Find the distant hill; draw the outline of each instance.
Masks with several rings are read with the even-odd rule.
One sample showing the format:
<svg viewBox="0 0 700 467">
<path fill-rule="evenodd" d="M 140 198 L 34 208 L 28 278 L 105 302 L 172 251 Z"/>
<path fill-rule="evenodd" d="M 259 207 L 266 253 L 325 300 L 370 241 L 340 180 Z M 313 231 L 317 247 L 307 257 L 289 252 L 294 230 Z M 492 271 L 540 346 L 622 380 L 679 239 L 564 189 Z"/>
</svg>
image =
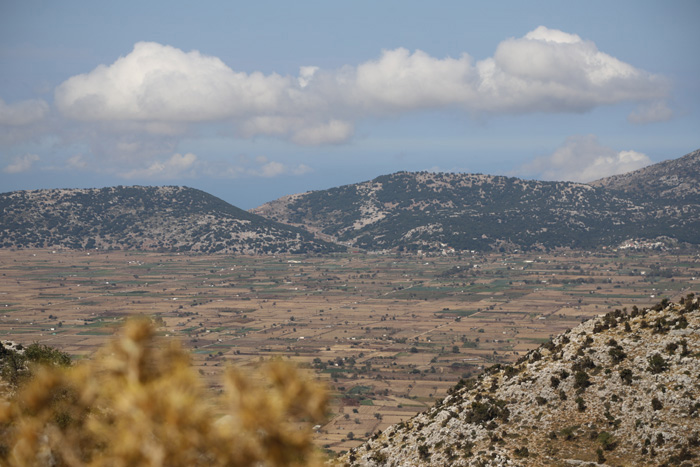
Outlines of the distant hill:
<svg viewBox="0 0 700 467">
<path fill-rule="evenodd" d="M 700 199 L 697 194 L 700 168 L 700 159 L 697 152 L 676 161 L 668 161 L 631 174 L 603 180 L 591 185 L 567 182 L 546 182 L 491 175 L 417 172 L 402 172 L 378 177 L 371 181 L 283 197 L 251 211 L 280 222 L 304 227 L 347 245 L 373 250 L 394 249 L 414 251 L 452 248 L 459 250 L 520 249 L 565 247 L 586 248 L 616 245 L 630 238 L 650 240 L 661 238 L 696 244 L 700 243 Z M 659 183 L 651 184 L 641 181 L 653 175 Z M 637 185 L 645 186 L 644 191 L 637 191 Z"/>
<path fill-rule="evenodd" d="M 340 459 L 339 466 L 473 466 L 660 465 L 691 466 L 700 464 L 700 379 L 700 315 L 698 300 L 691 295 L 679 304 L 662 303 L 650 309 L 613 312 L 586 322 L 556 337 L 511 365 L 496 365 L 488 369 L 477 379 L 463 380 L 431 409 L 408 420 L 388 428 Z"/>
<path fill-rule="evenodd" d="M 59 189 L 9 192 L 0 194 L 0 247 L 14 247 L 130 249 L 186 252 L 259 254 L 276 253 L 324 253 L 342 250 L 340 246 L 315 239 L 313 235 L 304 230 L 277 223 L 237 208 L 205 192 L 191 188 L 171 186 L 163 187 L 120 186 L 100 189 Z"/>
</svg>

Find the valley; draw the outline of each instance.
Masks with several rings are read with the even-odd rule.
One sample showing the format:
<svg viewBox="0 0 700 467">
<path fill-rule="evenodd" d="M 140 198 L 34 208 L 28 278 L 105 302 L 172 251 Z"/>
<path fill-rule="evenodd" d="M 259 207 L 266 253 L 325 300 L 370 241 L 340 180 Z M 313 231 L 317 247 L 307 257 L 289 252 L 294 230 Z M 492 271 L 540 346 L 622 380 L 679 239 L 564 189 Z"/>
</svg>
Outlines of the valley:
<svg viewBox="0 0 700 467">
<path fill-rule="evenodd" d="M 579 324 L 582 320 L 623 307 L 648 306 L 664 298 L 675 300 L 700 288 L 700 256 L 696 250 L 596 250 L 592 252 L 561 250 L 554 253 L 468 253 L 428 256 L 350 252 L 322 256 L 300 255 L 234 256 L 111 250 L 1 249 L 0 338 L 25 344 L 39 342 L 60 348 L 78 359 L 87 357 L 115 333 L 126 317 L 139 313 L 154 318 L 162 337 L 180 340 L 191 353 L 194 364 L 216 392 L 218 377 L 227 365 L 252 366 L 275 357 L 303 365 L 329 384 L 333 394 L 332 413 L 327 422 L 315 430 L 318 445 L 338 453 L 357 445 L 377 430 L 407 419 L 429 407 L 460 379 L 496 363 L 513 361 L 551 337 Z"/>
</svg>

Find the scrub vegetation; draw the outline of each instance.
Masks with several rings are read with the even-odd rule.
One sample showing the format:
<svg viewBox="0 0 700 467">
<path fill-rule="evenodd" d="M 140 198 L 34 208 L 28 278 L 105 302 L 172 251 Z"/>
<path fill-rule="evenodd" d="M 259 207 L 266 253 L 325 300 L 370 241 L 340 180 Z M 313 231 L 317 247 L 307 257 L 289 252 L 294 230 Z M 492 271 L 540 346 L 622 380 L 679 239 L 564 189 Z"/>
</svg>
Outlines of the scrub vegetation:
<svg viewBox="0 0 700 467">
<path fill-rule="evenodd" d="M 32 377 L 17 385 L 5 401 L 0 402 L 0 464 L 14 466 L 41 465 L 187 466 L 198 465 L 277 466 L 318 465 L 321 458 L 312 442 L 310 424 L 323 420 L 326 414 L 327 393 L 321 385 L 305 377 L 293 366 L 279 362 L 268 363 L 262 370 L 263 379 L 229 368 L 224 377 L 224 390 L 216 400 L 207 393 L 199 375 L 191 366 L 189 357 L 177 343 L 159 341 L 150 323 L 142 319 L 128 322 L 121 338 L 112 342 L 92 359 L 69 366 L 49 363 L 35 367 Z"/>
</svg>

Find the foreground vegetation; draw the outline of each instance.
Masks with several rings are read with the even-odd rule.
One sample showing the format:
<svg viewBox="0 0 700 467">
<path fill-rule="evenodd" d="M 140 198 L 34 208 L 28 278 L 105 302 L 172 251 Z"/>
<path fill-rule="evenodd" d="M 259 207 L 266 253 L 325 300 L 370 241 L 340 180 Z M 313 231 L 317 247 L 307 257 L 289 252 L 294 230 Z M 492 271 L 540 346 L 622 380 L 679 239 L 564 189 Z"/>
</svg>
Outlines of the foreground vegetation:
<svg viewBox="0 0 700 467">
<path fill-rule="evenodd" d="M 327 395 L 321 385 L 303 377 L 293 366 L 279 362 L 270 363 L 264 369 L 265 381 L 258 384 L 247 374 L 231 369 L 225 373 L 225 390 L 216 401 L 212 401 L 199 375 L 191 366 L 189 356 L 174 342 L 159 342 L 154 336 L 154 329 L 145 319 L 128 322 L 121 338 L 112 342 L 92 359 L 70 366 L 51 364 L 35 367 L 33 376 L 19 385 L 12 396 L 0 401 L 0 464 L 15 466 L 38 465 L 113 465 L 186 466 L 199 465 L 274 466 L 317 465 L 322 459 L 313 446 L 310 425 L 325 418 Z"/>
</svg>

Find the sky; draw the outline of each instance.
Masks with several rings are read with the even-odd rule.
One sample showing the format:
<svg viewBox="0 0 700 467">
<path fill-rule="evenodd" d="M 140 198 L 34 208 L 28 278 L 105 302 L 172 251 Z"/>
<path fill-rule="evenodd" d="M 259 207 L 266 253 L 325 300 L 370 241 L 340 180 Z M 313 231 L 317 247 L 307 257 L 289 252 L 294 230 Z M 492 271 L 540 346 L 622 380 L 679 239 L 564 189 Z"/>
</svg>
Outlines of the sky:
<svg viewBox="0 0 700 467">
<path fill-rule="evenodd" d="M 684 155 L 700 147 L 700 27 L 700 2 L 693 0 L 656 1 L 636 0 L 570 2 L 550 1 L 304 1 L 76 1 L 0 0 L 0 192 L 47 188 L 84 188 L 120 185 L 185 185 L 206 191 L 246 210 L 281 196 L 364 181 L 398 171 L 440 171 L 495 174 L 545 180 L 590 181 Z"/>
</svg>

